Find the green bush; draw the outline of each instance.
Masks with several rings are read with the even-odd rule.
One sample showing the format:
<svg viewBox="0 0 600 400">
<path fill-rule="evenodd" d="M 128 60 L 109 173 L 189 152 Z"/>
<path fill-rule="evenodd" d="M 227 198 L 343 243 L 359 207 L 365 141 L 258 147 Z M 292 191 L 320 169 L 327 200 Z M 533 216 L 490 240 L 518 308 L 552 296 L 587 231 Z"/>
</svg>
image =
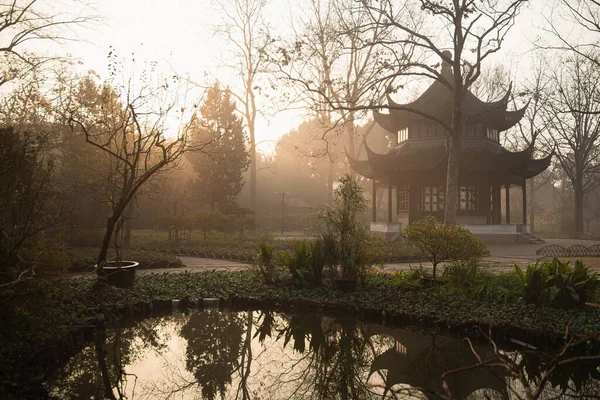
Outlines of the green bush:
<svg viewBox="0 0 600 400">
<path fill-rule="evenodd" d="M 260 272 L 263 278 L 266 283 L 273 283 L 278 280 L 277 267 L 273 261 L 273 246 L 267 246 L 265 242 L 262 240 L 256 248 L 257 252 L 257 265 Z"/>
<path fill-rule="evenodd" d="M 598 285 L 598 273 L 592 273 L 580 260 L 576 260 L 574 268 L 570 266 L 569 262 L 562 262 L 555 257 L 551 262 L 538 263 L 528 266 L 525 272 L 516 264 L 515 269 L 524 284 L 523 295 L 524 301 L 531 304 L 546 305 L 562 308 L 568 308 L 581 305 L 586 302 Z"/>
<path fill-rule="evenodd" d="M 335 244 L 336 264 L 331 265 L 339 265 L 342 279 L 364 279 L 367 266 L 374 260 L 368 251 L 374 241 L 364 223 L 358 219 L 358 214 L 365 210 L 367 206 L 367 201 L 363 194 L 363 189 L 356 180 L 346 173 L 339 181 L 339 185 L 334 191 L 334 205 L 319 213 L 319 218 L 324 224 L 324 239 L 329 247 Z"/>
<path fill-rule="evenodd" d="M 446 290 L 451 293 L 458 293 L 474 300 L 502 302 L 505 303 L 517 300 L 521 292 L 521 288 L 519 277 L 514 273 L 496 275 L 488 271 L 482 270 L 473 262 L 467 262 L 453 261 L 444 270 L 443 276 L 447 281 Z"/>
<path fill-rule="evenodd" d="M 462 261 L 476 263 L 486 254 L 486 246 L 474 237 L 470 231 L 458 225 L 452 226 L 447 226 L 430 215 L 425 218 L 412 223 L 408 226 L 403 236 L 410 243 L 421 252 L 422 256 L 428 260 L 433 264 L 433 277 L 436 276 L 437 265 L 443 262 L 452 261 Z"/>
</svg>

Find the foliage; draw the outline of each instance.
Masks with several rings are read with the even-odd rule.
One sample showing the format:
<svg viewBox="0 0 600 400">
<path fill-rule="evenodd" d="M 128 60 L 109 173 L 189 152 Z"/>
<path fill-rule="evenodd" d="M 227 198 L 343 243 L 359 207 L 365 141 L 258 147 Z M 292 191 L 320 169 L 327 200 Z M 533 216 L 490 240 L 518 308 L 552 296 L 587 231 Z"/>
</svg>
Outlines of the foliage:
<svg viewBox="0 0 600 400">
<path fill-rule="evenodd" d="M 305 241 L 300 241 L 295 244 L 294 252 L 292 253 L 287 251 L 279 256 L 280 262 L 287 267 L 293 279 L 299 281 L 308 280 L 311 269 L 310 266 L 311 253 Z"/>
<path fill-rule="evenodd" d="M 61 220 L 61 210 L 57 202 L 56 190 L 53 186 L 53 178 L 54 163 L 50 153 L 49 142 L 45 135 L 20 132 L 11 128 L 1 128 L 0 133 L 0 213 L 0 282 L 15 279 L 21 272 L 53 261 L 47 257 L 54 251 L 58 257 L 55 263 L 59 263 L 65 259 L 61 256 L 62 238 L 56 228 Z M 55 234 L 54 238 L 49 236 Z"/>
<path fill-rule="evenodd" d="M 236 106 L 232 99 L 230 90 L 221 88 L 216 82 L 208 91 L 203 105 L 200 110 L 201 116 L 193 119 L 191 123 L 191 132 L 194 145 L 203 150 L 199 152 L 190 152 L 187 157 L 192 164 L 197 175 L 195 187 L 198 197 L 213 210 L 217 204 L 222 208 L 228 203 L 234 200 L 243 187 L 243 172 L 247 170 L 250 162 L 241 118 L 236 115 Z"/>
<path fill-rule="evenodd" d="M 574 268 L 570 266 L 568 261 L 563 263 L 555 257 L 552 261 L 530 265 L 525 272 L 516 264 L 515 269 L 524 284 L 523 297 L 525 302 L 541 305 L 548 304 L 555 307 L 566 308 L 581 305 L 587 301 L 589 297 L 600 281 L 597 273 L 593 273 L 580 260 L 576 260 Z"/>
<path fill-rule="evenodd" d="M 479 268 L 476 263 L 468 262 L 453 261 L 444 269 L 443 276 L 447 281 L 447 285 L 443 288 L 450 293 L 459 293 L 473 300 L 490 301 L 514 304 L 517 301 L 522 290 L 518 276 L 514 273 L 510 274 L 504 273 L 497 275 Z"/>
<path fill-rule="evenodd" d="M 229 224 L 229 220 L 227 216 L 221 212 L 215 211 L 204 210 L 196 214 L 193 218 L 195 226 L 201 230 L 203 234 L 203 238 L 206 240 L 208 230 L 214 230 L 222 231 L 227 228 Z"/>
<path fill-rule="evenodd" d="M 262 240 L 256 248 L 257 254 L 257 265 L 262 276 L 266 283 L 272 284 L 278 280 L 277 267 L 273 260 L 273 251 L 274 247 L 266 245 L 266 243 Z"/>
<path fill-rule="evenodd" d="M 437 265 L 442 262 L 449 261 L 463 261 L 475 263 L 486 253 L 486 249 L 485 245 L 475 238 L 469 230 L 457 225 L 447 226 L 430 215 L 425 218 L 411 223 L 406 229 L 404 236 L 410 243 L 420 251 L 423 256 L 433 264 L 433 276 L 436 276 Z"/>
<path fill-rule="evenodd" d="M 367 201 L 363 194 L 363 189 L 356 180 L 347 173 L 338 180 L 339 184 L 334 193 L 334 206 L 320 212 L 319 217 L 324 224 L 324 243 L 328 247 L 335 243 L 335 249 L 334 253 L 340 266 L 341 275 L 343 279 L 363 279 L 366 267 L 373 260 L 369 257 L 368 248 L 373 240 L 366 226 L 356 217 L 367 208 Z"/>
</svg>

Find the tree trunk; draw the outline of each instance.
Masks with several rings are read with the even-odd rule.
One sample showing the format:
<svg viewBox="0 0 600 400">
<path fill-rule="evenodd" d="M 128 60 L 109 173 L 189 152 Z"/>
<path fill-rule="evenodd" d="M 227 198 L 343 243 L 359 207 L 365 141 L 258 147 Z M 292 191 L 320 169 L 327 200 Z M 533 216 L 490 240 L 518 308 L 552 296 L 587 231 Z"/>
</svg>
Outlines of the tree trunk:
<svg viewBox="0 0 600 400">
<path fill-rule="evenodd" d="M 346 131 L 347 138 L 348 144 L 348 153 L 350 157 L 355 158 L 356 154 L 355 146 L 354 121 L 354 113 L 350 112 L 344 127 Z M 348 173 L 354 178 L 356 177 L 356 173 L 350 168 Z"/>
<path fill-rule="evenodd" d="M 130 244 L 131 236 L 131 222 L 130 224 L 131 217 L 133 213 L 134 203 L 134 201 L 130 201 L 129 205 L 128 205 L 125 217 L 126 217 L 123 238 L 123 244 L 122 244 L 124 248 L 129 248 Z"/>
<path fill-rule="evenodd" d="M 575 232 L 583 234 L 584 230 L 584 220 L 583 216 L 584 206 L 583 202 L 584 198 L 583 189 L 580 184 L 574 184 L 574 201 L 575 223 Z"/>
<path fill-rule="evenodd" d="M 106 261 L 108 249 L 110 245 L 110 243 L 115 227 L 118 217 L 115 212 L 113 215 L 107 218 L 107 224 L 105 233 L 101 247 L 97 262 L 98 267 L 99 266 Z M 97 268 L 97 275 L 100 277 L 106 277 L 102 268 Z"/>
<path fill-rule="evenodd" d="M 328 162 L 328 167 L 327 186 L 328 184 L 327 191 L 327 204 L 332 205 L 333 205 L 333 190 L 334 168 L 334 163 L 331 159 Z"/>
<path fill-rule="evenodd" d="M 95 338 L 95 347 L 97 359 L 101 374 L 104 390 L 104 394 L 105 398 L 112 399 L 116 399 L 113 393 L 108 368 L 106 362 L 106 351 L 104 350 L 104 346 L 106 342 L 106 332 L 103 330 L 101 330 L 96 333 Z"/>
<path fill-rule="evenodd" d="M 448 140 L 448 160 L 446 182 L 445 205 L 444 220 L 444 224 L 449 226 L 457 224 L 456 214 L 457 216 L 458 194 L 459 162 L 460 154 L 460 136 L 461 132 L 456 132 L 456 137 L 450 137 Z"/>
<path fill-rule="evenodd" d="M 535 232 L 535 178 L 531 178 L 533 179 L 529 179 L 528 186 L 529 186 L 528 191 L 529 196 L 528 203 L 529 209 L 528 213 L 530 229 L 530 232 Z"/>
<path fill-rule="evenodd" d="M 250 167 L 250 206 L 251 210 L 256 211 L 256 185 L 257 171 L 256 152 L 255 135 L 255 131 L 254 120 L 249 124 L 250 146 L 250 156 L 251 160 Z"/>
</svg>

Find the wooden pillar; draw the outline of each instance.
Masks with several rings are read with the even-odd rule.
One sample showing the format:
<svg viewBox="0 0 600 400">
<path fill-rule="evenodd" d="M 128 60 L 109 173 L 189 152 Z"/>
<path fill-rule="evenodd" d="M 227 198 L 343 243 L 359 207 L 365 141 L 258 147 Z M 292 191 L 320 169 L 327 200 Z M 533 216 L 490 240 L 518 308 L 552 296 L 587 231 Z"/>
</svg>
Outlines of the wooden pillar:
<svg viewBox="0 0 600 400">
<path fill-rule="evenodd" d="M 418 212 L 417 191 L 419 187 L 415 185 L 408 186 L 409 198 L 409 202 L 408 207 L 409 211 L 408 216 L 408 220 L 409 224 L 413 222 L 418 219 Z"/>
<path fill-rule="evenodd" d="M 501 197 L 500 184 L 492 185 L 493 214 L 492 219 L 492 224 L 501 224 Z"/>
<path fill-rule="evenodd" d="M 372 199 L 372 218 L 373 222 L 377 222 L 377 184 L 375 179 L 373 179 Z"/>
<path fill-rule="evenodd" d="M 393 218 L 392 216 L 393 212 L 392 199 L 392 185 L 391 181 L 389 182 L 388 183 L 388 223 L 392 223 L 393 222 Z"/>
<path fill-rule="evenodd" d="M 522 195 L 523 215 L 523 224 L 527 225 L 527 192 L 526 188 L 527 184 L 526 179 L 523 180 L 522 191 Z"/>
<path fill-rule="evenodd" d="M 510 224 L 510 184 L 506 184 L 505 187 L 505 198 L 506 216 L 506 224 Z"/>
</svg>

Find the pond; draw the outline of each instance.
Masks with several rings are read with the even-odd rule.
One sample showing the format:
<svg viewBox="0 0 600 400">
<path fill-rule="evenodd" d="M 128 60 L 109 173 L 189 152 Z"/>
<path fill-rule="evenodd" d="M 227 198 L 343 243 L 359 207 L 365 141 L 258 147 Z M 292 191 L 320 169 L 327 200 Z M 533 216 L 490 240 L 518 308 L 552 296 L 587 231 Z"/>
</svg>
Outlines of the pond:
<svg viewBox="0 0 600 400">
<path fill-rule="evenodd" d="M 524 393 L 523 384 L 511 377 L 503 366 L 487 367 L 473 367 L 479 362 L 474 352 L 484 361 L 495 355 L 487 341 L 470 342 L 461 338 L 388 327 L 347 318 L 306 314 L 263 311 L 234 311 L 207 309 L 188 311 L 112 327 L 96 333 L 93 342 L 67 361 L 47 378 L 45 385 L 50 395 L 62 399 L 99 399 L 103 398 L 156 399 L 367 399 L 373 398 L 434 399 L 448 396 L 444 386 L 458 399 L 513 399 Z M 600 393 L 599 361 L 589 362 L 578 361 L 558 369 L 552 374 L 541 398 L 585 398 Z M 552 356 L 533 350 L 517 351 L 514 346 L 497 351 L 524 373 L 534 390 L 551 360 Z"/>
</svg>

